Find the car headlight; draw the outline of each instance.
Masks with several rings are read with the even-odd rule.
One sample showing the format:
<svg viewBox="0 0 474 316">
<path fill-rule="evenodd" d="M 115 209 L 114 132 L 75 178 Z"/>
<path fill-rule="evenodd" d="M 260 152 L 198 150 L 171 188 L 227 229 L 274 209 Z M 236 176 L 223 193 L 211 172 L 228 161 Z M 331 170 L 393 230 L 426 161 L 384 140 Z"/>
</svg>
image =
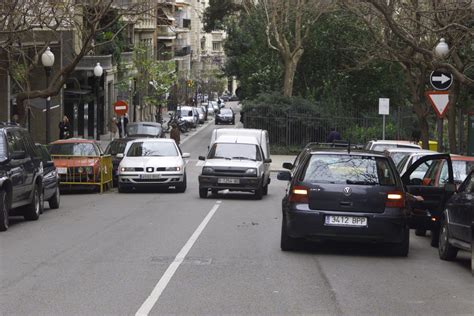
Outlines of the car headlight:
<svg viewBox="0 0 474 316">
<path fill-rule="evenodd" d="M 203 167 L 202 172 L 202 174 L 210 174 L 214 173 L 214 169 L 210 167 Z"/>
<path fill-rule="evenodd" d="M 45 179 L 50 179 L 57 178 L 57 172 L 58 171 L 54 170 L 50 172 L 45 175 Z"/>
<path fill-rule="evenodd" d="M 122 172 L 134 172 L 135 170 L 135 168 L 133 167 L 121 167 L 120 170 Z"/>
<path fill-rule="evenodd" d="M 180 171 L 181 169 L 181 167 L 167 167 L 166 166 L 165 171 Z"/>
<path fill-rule="evenodd" d="M 245 174 L 248 175 L 256 175 L 257 173 L 257 169 L 253 168 L 250 168 L 246 170 Z"/>
</svg>

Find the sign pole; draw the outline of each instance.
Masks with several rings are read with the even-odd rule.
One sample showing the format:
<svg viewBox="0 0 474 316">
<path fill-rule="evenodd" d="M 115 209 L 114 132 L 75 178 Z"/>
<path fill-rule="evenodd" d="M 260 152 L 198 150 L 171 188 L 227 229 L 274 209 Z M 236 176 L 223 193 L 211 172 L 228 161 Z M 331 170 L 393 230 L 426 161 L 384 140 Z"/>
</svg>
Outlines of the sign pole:
<svg viewBox="0 0 474 316">
<path fill-rule="evenodd" d="M 382 140 L 385 140 L 385 133 L 386 119 L 386 115 L 382 115 L 383 117 L 383 133 Z"/>
</svg>

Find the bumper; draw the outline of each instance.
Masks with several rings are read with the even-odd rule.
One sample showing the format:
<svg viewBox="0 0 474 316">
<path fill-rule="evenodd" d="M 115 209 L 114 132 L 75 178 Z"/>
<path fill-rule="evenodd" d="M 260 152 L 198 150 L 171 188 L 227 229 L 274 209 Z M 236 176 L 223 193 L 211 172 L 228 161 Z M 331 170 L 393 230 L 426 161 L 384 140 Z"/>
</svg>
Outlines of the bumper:
<svg viewBox="0 0 474 316">
<path fill-rule="evenodd" d="M 290 210 L 284 211 L 285 215 L 284 218 L 289 236 L 296 238 L 302 238 L 319 241 L 330 240 L 373 242 L 380 242 L 397 243 L 401 242 L 407 226 L 407 217 L 399 210 L 395 209 L 391 212 L 381 213 L 373 214 L 375 213 L 338 212 L 310 210 L 305 207 L 298 206 L 299 210 Z M 360 216 L 367 217 L 367 226 L 361 227 L 351 227 L 329 226 L 325 224 L 325 215 Z"/>
<path fill-rule="evenodd" d="M 236 184 L 224 183 L 219 183 L 219 178 L 228 178 L 230 177 L 207 176 L 199 175 L 199 187 L 203 189 L 207 188 L 208 189 L 217 189 L 221 190 L 226 189 L 237 191 L 253 191 L 260 188 L 262 186 L 261 182 L 261 178 L 255 177 L 231 177 L 234 179 L 238 179 L 240 183 Z"/>
<path fill-rule="evenodd" d="M 153 179 L 142 179 L 142 174 L 118 175 L 118 183 L 123 187 L 133 187 L 137 188 L 142 187 L 155 187 L 160 186 L 167 187 L 176 185 L 184 181 L 184 173 L 171 173 L 167 174 L 160 174 L 159 178 Z"/>
</svg>

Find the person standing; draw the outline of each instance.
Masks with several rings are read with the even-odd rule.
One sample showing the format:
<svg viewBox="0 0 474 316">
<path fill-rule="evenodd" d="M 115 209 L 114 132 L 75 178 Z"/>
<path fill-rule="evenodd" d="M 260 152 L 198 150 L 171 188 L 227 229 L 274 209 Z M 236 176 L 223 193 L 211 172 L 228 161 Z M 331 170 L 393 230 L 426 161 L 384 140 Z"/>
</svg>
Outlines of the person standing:
<svg viewBox="0 0 474 316">
<path fill-rule="evenodd" d="M 332 127 L 328 136 L 326 140 L 327 143 L 334 143 L 332 142 L 337 141 L 341 140 L 341 136 L 339 132 L 337 131 L 335 127 Z"/>
<path fill-rule="evenodd" d="M 128 113 L 125 113 L 124 117 L 123 115 L 123 129 L 124 137 L 128 136 L 127 135 L 127 126 L 129 121 L 128 117 Z"/>
<path fill-rule="evenodd" d="M 116 136 L 118 128 L 117 124 L 117 120 L 115 116 L 113 117 L 112 118 L 110 124 L 111 140 L 114 140 Z"/>
<path fill-rule="evenodd" d="M 180 141 L 180 131 L 176 122 L 173 122 L 172 124 L 172 128 L 170 132 L 170 138 L 175 140 L 176 143 L 179 147 Z"/>
<path fill-rule="evenodd" d="M 69 120 L 67 116 L 66 115 L 62 118 L 64 119 L 59 123 L 59 138 L 62 139 L 66 139 L 71 137 L 71 128 Z"/>
</svg>

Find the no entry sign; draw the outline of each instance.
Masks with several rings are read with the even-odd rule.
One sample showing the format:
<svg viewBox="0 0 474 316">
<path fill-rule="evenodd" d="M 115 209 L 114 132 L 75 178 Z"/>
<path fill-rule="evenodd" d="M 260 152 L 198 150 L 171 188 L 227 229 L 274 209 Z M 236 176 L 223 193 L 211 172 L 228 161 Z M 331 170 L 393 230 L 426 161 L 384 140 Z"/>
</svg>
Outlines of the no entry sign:
<svg viewBox="0 0 474 316">
<path fill-rule="evenodd" d="M 125 115 L 128 111 L 128 103 L 125 101 L 121 100 L 114 102 L 114 110 L 117 115 L 121 116 Z"/>
</svg>

